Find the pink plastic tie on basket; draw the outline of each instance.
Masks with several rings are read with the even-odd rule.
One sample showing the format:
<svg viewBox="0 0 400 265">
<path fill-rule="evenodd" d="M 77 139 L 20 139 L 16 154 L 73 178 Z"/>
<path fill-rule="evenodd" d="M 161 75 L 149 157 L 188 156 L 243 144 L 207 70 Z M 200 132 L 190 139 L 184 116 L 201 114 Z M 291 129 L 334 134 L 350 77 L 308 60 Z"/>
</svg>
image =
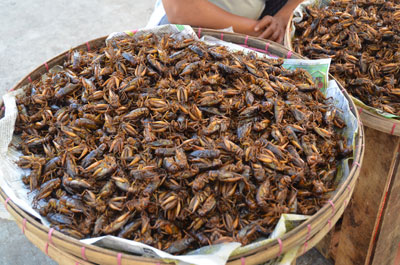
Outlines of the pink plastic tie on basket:
<svg viewBox="0 0 400 265">
<path fill-rule="evenodd" d="M 392 130 L 391 131 L 391 135 L 393 135 L 396 127 L 396 123 L 393 123 Z"/>
<path fill-rule="evenodd" d="M 75 265 L 79 265 L 81 263 L 77 262 L 76 261 Z"/>
<path fill-rule="evenodd" d="M 268 51 L 270 44 L 268 41 L 265 46 L 265 51 L 268 52 Z"/>
<path fill-rule="evenodd" d="M 48 242 L 52 244 L 54 244 L 52 241 L 52 233 L 54 232 L 54 228 L 50 228 L 49 232 L 48 233 Z"/>
<path fill-rule="evenodd" d="M 332 214 L 336 213 L 335 212 L 335 206 L 333 202 L 331 201 L 333 200 L 328 200 L 328 203 L 331 205 L 332 209 Z"/>
<path fill-rule="evenodd" d="M 48 253 L 49 243 L 46 242 L 45 247 L 45 253 L 48 257 Z"/>
<path fill-rule="evenodd" d="M 22 222 L 22 233 L 25 234 L 26 224 L 27 221 L 25 217 Z"/>
<path fill-rule="evenodd" d="M 241 265 L 245 265 L 245 258 L 243 257 L 241 257 Z"/>
<path fill-rule="evenodd" d="M 221 35 L 220 36 L 222 41 L 224 36 L 224 35 L 221 31 Z"/>
<path fill-rule="evenodd" d="M 46 61 L 44 64 L 44 65 L 47 71 L 48 73 L 49 71 L 49 67 Z"/>
<path fill-rule="evenodd" d="M 358 162 L 354 162 L 353 164 L 359 167 L 360 167 L 360 164 Z"/>
<path fill-rule="evenodd" d="M 31 76 L 28 76 L 28 80 L 31 84 L 32 82 Z"/>
<path fill-rule="evenodd" d="M 351 188 L 350 185 L 347 185 L 347 189 L 349 193 L 351 192 Z"/>
<path fill-rule="evenodd" d="M 202 28 L 200 28 L 202 27 L 198 28 L 198 34 L 197 32 L 198 38 L 202 38 L 201 37 Z"/>
<path fill-rule="evenodd" d="M 279 238 L 277 238 L 277 240 L 279 244 L 279 251 L 277 257 L 279 257 L 282 253 L 283 247 L 282 240 Z"/>
<path fill-rule="evenodd" d="M 307 232 L 306 239 L 304 244 L 303 255 L 306 251 L 308 246 L 308 241 L 310 238 L 311 229 L 311 225 L 309 223 L 307 226 L 308 231 Z"/>
<path fill-rule="evenodd" d="M 121 265 L 122 253 L 118 253 L 117 256 L 117 264 L 120 265 Z"/>
<path fill-rule="evenodd" d="M 311 224 L 308 224 L 307 226 L 308 232 L 307 230 L 306 240 L 307 242 L 310 238 L 311 228 Z"/>
<path fill-rule="evenodd" d="M 4 207 L 5 205 L 6 210 L 8 210 L 8 203 L 11 199 L 9 197 L 7 198 L 6 199 L 4 203 Z"/>
<path fill-rule="evenodd" d="M 86 42 L 87 51 L 90 51 L 90 46 L 89 42 Z"/>
<path fill-rule="evenodd" d="M 287 55 L 287 59 L 290 59 L 293 53 L 291 52 L 293 51 L 288 51 Z"/>
<path fill-rule="evenodd" d="M 328 200 L 328 202 L 331 206 L 332 208 L 332 217 L 328 220 L 329 228 L 331 228 L 332 224 L 331 219 L 334 215 L 335 211 L 335 207 L 334 203 L 330 200 Z"/>
<path fill-rule="evenodd" d="M 81 247 L 81 255 L 82 257 L 85 261 L 88 260 L 85 253 L 85 247 L 83 247 L 85 246 Z"/>
<path fill-rule="evenodd" d="M 304 244 L 303 252 L 303 256 L 306 252 L 308 247 L 308 242 L 307 240 Z"/>
<path fill-rule="evenodd" d="M 160 265 L 159 261 L 158 263 L 157 261 L 156 265 Z"/>
<path fill-rule="evenodd" d="M 249 36 L 247 34 L 245 38 L 244 45 L 248 46 L 247 45 L 247 44 Z"/>
</svg>

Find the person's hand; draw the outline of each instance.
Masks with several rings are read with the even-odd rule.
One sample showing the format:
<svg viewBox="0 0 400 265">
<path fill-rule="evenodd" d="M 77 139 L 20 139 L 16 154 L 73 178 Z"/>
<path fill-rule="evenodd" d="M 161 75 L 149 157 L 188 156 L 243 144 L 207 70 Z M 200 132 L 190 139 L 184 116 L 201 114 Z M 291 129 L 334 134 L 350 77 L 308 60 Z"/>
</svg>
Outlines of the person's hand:
<svg viewBox="0 0 400 265">
<path fill-rule="evenodd" d="M 286 25 L 283 20 L 282 21 L 279 17 L 265 16 L 255 25 L 254 31 L 259 32 L 259 33 L 258 37 L 271 40 L 280 43 L 282 43 L 284 37 L 286 26 Z"/>
</svg>

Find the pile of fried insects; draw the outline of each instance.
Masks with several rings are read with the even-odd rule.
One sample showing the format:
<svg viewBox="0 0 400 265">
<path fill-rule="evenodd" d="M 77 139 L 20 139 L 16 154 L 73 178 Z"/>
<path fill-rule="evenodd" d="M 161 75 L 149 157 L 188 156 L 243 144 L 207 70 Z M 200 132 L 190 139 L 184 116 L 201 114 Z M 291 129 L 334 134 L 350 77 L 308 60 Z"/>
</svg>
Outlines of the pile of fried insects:
<svg viewBox="0 0 400 265">
<path fill-rule="evenodd" d="M 324 58 L 332 58 L 332 64 L 329 71 L 346 87 L 347 91 L 367 105 L 400 117 L 400 1 L 386 0 L 366 1 L 362 0 L 346 1 L 332 1 L 325 7 L 319 8 L 310 6 L 306 7 L 303 21 L 296 24 L 296 36 L 293 43 L 296 52 L 311 59 Z"/>
<path fill-rule="evenodd" d="M 113 235 L 141 242 L 171 253 L 180 254 L 206 245 L 236 241 L 245 245 L 261 237 L 268 237 L 283 213 L 314 214 L 329 200 L 328 193 L 334 190 L 338 161 L 350 155 L 352 150 L 338 131 L 346 126 L 338 111 L 314 85 L 312 78 L 304 69 L 287 70 L 282 67 L 283 60 L 258 57 L 254 53 L 231 52 L 221 46 L 209 46 L 193 39 L 175 40 L 167 35 L 160 37 L 149 34 L 140 37 L 114 39 L 106 47 L 90 51 L 76 50 L 71 52 L 63 65 L 52 68 L 49 72 L 25 87 L 23 93 L 17 98 L 18 116 L 14 133 L 22 139 L 20 147 L 22 154 L 17 165 L 31 171 L 22 179 L 35 195 L 34 206 L 51 224 L 54 229 L 76 238 L 85 238 L 106 235 Z"/>
</svg>

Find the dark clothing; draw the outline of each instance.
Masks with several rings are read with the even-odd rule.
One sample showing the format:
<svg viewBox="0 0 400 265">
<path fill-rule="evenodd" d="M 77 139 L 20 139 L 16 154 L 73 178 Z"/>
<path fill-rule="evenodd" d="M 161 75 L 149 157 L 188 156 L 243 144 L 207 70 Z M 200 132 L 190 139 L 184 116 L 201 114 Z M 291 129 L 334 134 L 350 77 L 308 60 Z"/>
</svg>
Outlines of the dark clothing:
<svg viewBox="0 0 400 265">
<path fill-rule="evenodd" d="M 265 6 L 262 15 L 259 17 L 261 18 L 267 15 L 272 16 L 273 16 L 289 1 L 287 0 L 265 0 Z"/>
</svg>

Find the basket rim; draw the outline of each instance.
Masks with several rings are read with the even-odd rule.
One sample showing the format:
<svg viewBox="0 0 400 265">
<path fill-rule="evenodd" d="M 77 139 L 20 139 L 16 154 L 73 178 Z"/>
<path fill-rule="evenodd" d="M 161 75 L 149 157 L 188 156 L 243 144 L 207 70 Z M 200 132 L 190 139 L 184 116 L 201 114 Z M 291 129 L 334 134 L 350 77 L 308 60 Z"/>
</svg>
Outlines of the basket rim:
<svg viewBox="0 0 400 265">
<path fill-rule="evenodd" d="M 348 101 L 352 112 L 359 122 L 359 128 L 355 140 L 355 147 L 353 159 L 356 163 L 352 165 L 347 179 L 339 186 L 331 200 L 336 207 L 332 212 L 332 206 L 328 204 L 325 205 L 313 215 L 296 227 L 283 235 L 280 239 L 282 242 L 283 250 L 276 239 L 241 256 L 249 257 L 268 250 L 271 252 L 271 256 L 286 252 L 296 244 L 288 240 L 295 235 L 301 238 L 305 237 L 307 233 L 307 226 L 319 227 L 318 221 L 324 220 L 329 218 L 331 212 L 336 213 L 347 197 L 351 196 L 351 192 L 346 193 L 349 188 L 354 186 L 359 173 L 364 153 L 364 133 L 362 124 L 360 122 L 360 117 L 353 102 L 347 92 L 343 88 L 339 83 L 340 87 Z M 46 68 L 59 64 L 62 59 L 72 50 L 88 48 L 87 43 L 96 48 L 97 43 L 103 43 L 107 36 L 103 36 L 74 47 L 52 58 L 44 65 L 40 65 L 18 82 L 11 90 L 17 89 L 28 83 L 32 75 L 41 75 L 46 72 Z M 226 36 L 242 41 L 251 47 L 255 47 L 260 44 L 270 43 L 270 49 L 280 48 L 279 50 L 288 53 L 290 50 L 279 44 L 263 39 L 246 35 L 210 29 L 201 29 L 202 35 L 213 35 L 222 33 Z M 120 252 L 82 243 L 78 240 L 54 230 L 53 236 L 74 245 L 79 248 L 84 247 L 98 253 L 102 253 L 115 257 Z M 25 219 L 32 225 L 38 228 L 43 234 L 46 237 L 49 232 L 50 228 L 45 226 L 20 208 L 13 202 L 9 200 L 8 205 L 18 214 L 21 219 Z M 123 258 L 134 261 L 140 261 L 153 263 L 162 261 L 158 259 L 142 257 L 128 253 L 124 253 Z M 4 201 L 8 197 L 0 186 L 0 196 Z M 231 256 L 227 262 L 234 261 L 240 258 L 239 256 Z M 293 57 L 302 58 L 298 55 L 293 53 Z M 319 230 L 316 230 L 311 236 L 317 234 Z M 194 27 L 195 30 L 200 29 Z"/>
</svg>

